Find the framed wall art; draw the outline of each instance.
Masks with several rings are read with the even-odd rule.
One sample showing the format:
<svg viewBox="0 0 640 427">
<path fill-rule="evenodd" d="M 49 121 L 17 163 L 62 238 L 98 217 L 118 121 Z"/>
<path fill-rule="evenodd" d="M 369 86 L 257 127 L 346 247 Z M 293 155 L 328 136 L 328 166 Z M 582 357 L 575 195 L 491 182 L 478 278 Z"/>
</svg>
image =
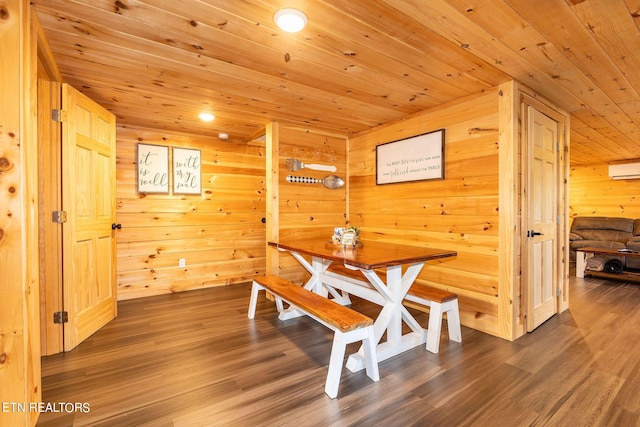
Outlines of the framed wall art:
<svg viewBox="0 0 640 427">
<path fill-rule="evenodd" d="M 444 153 L 445 129 L 435 131 L 395 141 L 376 146 L 376 185 L 384 184 L 439 179 L 444 179 Z"/>
<path fill-rule="evenodd" d="M 173 147 L 173 190 L 174 194 L 201 194 L 201 154 L 200 150 Z"/>
<path fill-rule="evenodd" d="M 169 194 L 169 148 L 164 146 L 137 143 L 137 193 L 150 193 Z"/>
</svg>

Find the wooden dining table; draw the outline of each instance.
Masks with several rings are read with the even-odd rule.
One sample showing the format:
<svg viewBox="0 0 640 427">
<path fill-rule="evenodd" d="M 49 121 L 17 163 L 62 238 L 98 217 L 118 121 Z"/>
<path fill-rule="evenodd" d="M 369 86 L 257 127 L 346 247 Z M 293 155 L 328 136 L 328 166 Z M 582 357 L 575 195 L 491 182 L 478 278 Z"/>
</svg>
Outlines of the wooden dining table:
<svg viewBox="0 0 640 427">
<path fill-rule="evenodd" d="M 354 295 L 382 306 L 374 324 L 374 334 L 378 362 L 382 361 L 425 343 L 426 339 L 426 332 L 401 302 L 427 261 L 457 256 L 455 251 L 374 241 L 366 241 L 359 247 L 336 245 L 323 238 L 288 239 L 277 242 L 269 242 L 269 245 L 290 253 L 312 276 L 303 287 L 330 298 L 344 305 L 351 304 L 350 295 Z M 363 351 L 361 347 L 358 352 L 349 356 L 346 367 L 353 372 L 364 369 Z M 333 262 L 350 270 L 360 271 L 365 280 L 361 280 L 350 275 L 328 270 Z M 302 314 L 293 309 L 281 312 L 279 317 L 282 321 Z M 409 326 L 410 332 L 403 334 L 403 322 Z M 387 341 L 380 342 L 385 332 Z"/>
</svg>

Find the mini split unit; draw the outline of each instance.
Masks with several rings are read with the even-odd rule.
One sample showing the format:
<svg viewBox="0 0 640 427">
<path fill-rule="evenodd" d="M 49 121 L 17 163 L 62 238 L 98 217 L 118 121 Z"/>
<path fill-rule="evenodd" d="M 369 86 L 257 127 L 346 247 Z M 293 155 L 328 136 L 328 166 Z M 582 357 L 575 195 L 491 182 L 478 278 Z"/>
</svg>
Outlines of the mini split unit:
<svg viewBox="0 0 640 427">
<path fill-rule="evenodd" d="M 610 178 L 615 180 L 634 179 L 640 179 L 640 163 L 630 163 L 626 164 L 609 165 L 609 174 Z"/>
</svg>

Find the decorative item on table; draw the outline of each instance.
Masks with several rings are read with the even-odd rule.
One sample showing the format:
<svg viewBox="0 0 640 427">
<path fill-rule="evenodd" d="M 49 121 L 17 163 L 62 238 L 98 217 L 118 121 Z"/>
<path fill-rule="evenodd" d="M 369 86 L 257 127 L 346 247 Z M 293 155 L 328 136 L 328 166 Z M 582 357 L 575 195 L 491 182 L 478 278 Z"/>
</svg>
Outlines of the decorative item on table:
<svg viewBox="0 0 640 427">
<path fill-rule="evenodd" d="M 344 180 L 337 176 L 333 175 L 329 175 L 321 179 L 314 178 L 301 176 L 287 175 L 286 177 L 286 181 L 292 183 L 297 183 L 314 184 L 318 183 L 323 184 L 326 188 L 333 189 L 338 189 L 344 186 Z"/>
<path fill-rule="evenodd" d="M 357 236 L 355 231 L 351 230 L 346 230 L 343 235 L 342 238 L 342 242 L 341 242 L 343 246 L 355 246 L 357 243 Z"/>
<path fill-rule="evenodd" d="M 354 226 L 351 226 L 347 228 L 341 227 L 334 227 L 334 232 L 331 239 L 331 242 L 328 242 L 328 245 L 348 247 L 359 248 L 363 247 L 362 242 L 359 242 L 358 239 L 360 232 L 358 228 Z"/>
<path fill-rule="evenodd" d="M 345 228 L 343 227 L 334 227 L 334 233 L 331 240 L 333 244 L 341 244 L 342 238 L 343 232 L 344 234 Z"/>
<path fill-rule="evenodd" d="M 285 163 L 287 168 L 292 171 L 297 171 L 305 168 L 318 171 L 336 172 L 337 168 L 333 165 L 311 164 L 306 164 L 299 160 L 294 158 L 288 158 Z"/>
</svg>

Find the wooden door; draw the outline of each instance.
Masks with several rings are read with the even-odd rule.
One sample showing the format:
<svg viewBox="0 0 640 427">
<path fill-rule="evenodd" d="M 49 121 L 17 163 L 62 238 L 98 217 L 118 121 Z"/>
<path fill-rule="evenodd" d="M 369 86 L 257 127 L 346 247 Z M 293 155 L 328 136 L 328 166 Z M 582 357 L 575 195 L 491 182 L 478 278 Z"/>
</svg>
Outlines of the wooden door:
<svg viewBox="0 0 640 427">
<path fill-rule="evenodd" d="M 527 154 L 528 162 L 527 187 L 527 210 L 526 249 L 527 263 L 526 284 L 528 304 L 527 328 L 530 332 L 557 312 L 556 275 L 558 259 L 557 249 L 558 221 L 558 123 L 529 105 L 528 110 Z"/>
<path fill-rule="evenodd" d="M 63 121 L 62 128 L 62 205 L 68 219 L 63 225 L 63 304 L 68 316 L 68 322 L 64 324 L 64 350 L 68 352 L 115 317 L 117 313 L 115 269 L 115 233 L 112 229 L 115 219 L 115 116 L 68 85 L 63 83 L 62 92 Z"/>
</svg>

